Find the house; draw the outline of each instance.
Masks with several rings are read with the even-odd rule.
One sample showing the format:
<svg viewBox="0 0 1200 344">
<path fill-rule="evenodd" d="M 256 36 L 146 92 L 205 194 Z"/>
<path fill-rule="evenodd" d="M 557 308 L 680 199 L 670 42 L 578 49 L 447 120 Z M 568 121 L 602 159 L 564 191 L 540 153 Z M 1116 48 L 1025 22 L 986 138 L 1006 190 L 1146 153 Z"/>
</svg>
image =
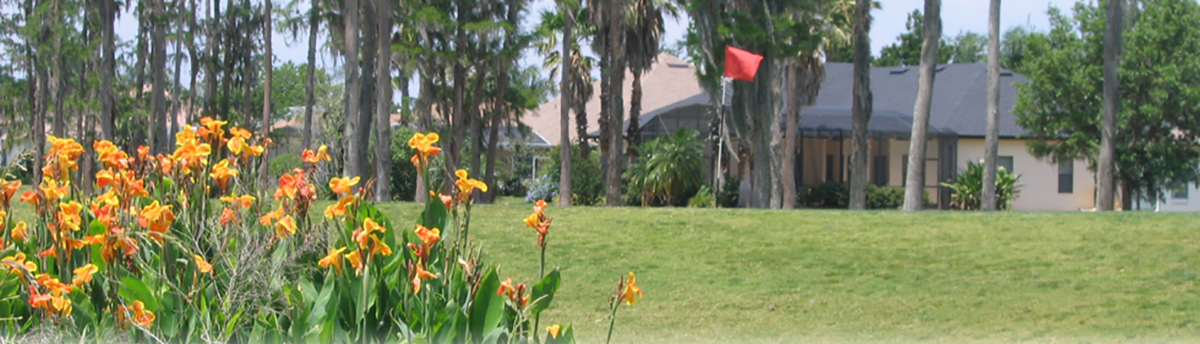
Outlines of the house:
<svg viewBox="0 0 1200 344">
<path fill-rule="evenodd" d="M 982 161 L 984 151 L 987 71 L 985 64 L 952 64 L 938 67 L 931 110 L 925 186 L 932 201 L 944 208 L 949 206 L 950 190 L 938 184 L 950 179 L 971 161 Z M 1017 94 L 1014 84 L 1027 79 L 1005 70 L 1001 77 L 999 165 L 1021 176 L 1020 195 L 1012 207 L 1017 210 L 1076 210 L 1094 208 L 1095 179 L 1084 160 L 1058 163 L 1037 159 L 1029 153 L 1012 110 Z M 849 181 L 849 170 L 853 64 L 829 62 L 826 66 L 826 78 L 815 104 L 802 110 L 796 165 L 798 185 L 805 186 L 830 181 Z M 903 186 L 907 169 L 909 137 L 918 82 L 917 67 L 874 67 L 870 70 L 874 102 L 873 118 L 869 125 L 871 158 L 869 164 L 871 183 L 882 186 Z M 661 54 L 652 69 L 643 75 L 644 100 L 640 126 L 644 138 L 666 135 L 682 125 L 708 134 L 713 121 L 713 110 L 708 95 L 696 80 L 694 67 L 674 56 Z M 522 120 L 553 146 L 559 143 L 560 100 L 556 99 L 544 104 Z M 598 92 L 587 103 L 588 128 L 593 131 L 598 128 L 599 97 Z M 713 166 L 712 145 L 706 145 L 707 166 Z M 627 76 L 624 90 L 626 102 L 631 88 Z M 730 174 L 737 174 L 739 169 L 731 167 Z"/>
</svg>

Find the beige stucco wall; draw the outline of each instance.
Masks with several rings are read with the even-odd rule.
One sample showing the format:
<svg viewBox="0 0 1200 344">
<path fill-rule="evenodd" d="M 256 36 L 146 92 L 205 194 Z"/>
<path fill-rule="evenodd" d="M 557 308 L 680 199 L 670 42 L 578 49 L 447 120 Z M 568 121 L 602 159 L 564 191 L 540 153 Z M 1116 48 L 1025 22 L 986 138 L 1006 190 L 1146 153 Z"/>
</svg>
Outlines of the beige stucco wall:
<svg viewBox="0 0 1200 344">
<path fill-rule="evenodd" d="M 1027 152 L 1025 140 L 1011 139 L 1000 139 L 998 156 L 1013 156 L 1013 172 L 1020 175 L 1020 194 L 1012 207 L 1016 210 L 1055 210 L 1062 211 L 1094 208 L 1094 175 L 1088 168 L 1086 161 L 1074 161 L 1073 193 L 1058 193 L 1058 166 L 1048 160 L 1040 161 Z M 958 153 L 957 162 L 959 171 L 965 169 L 968 161 L 981 161 L 984 156 L 984 139 L 976 139 L 960 138 L 958 145 Z"/>
</svg>

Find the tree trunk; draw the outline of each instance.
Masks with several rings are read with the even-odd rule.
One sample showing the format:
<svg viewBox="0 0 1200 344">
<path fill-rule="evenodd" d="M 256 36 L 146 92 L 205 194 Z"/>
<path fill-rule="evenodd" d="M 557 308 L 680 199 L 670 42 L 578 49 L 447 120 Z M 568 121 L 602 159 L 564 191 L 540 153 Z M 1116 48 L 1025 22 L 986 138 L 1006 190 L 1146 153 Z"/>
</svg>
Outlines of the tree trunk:
<svg viewBox="0 0 1200 344">
<path fill-rule="evenodd" d="M 434 93 L 433 91 L 434 85 L 433 76 L 428 68 L 420 72 L 421 85 L 419 91 L 420 95 L 418 101 L 418 106 L 417 110 L 418 114 L 418 133 L 425 133 L 432 130 L 432 110 Z M 430 190 L 427 190 L 422 173 L 418 171 L 415 190 L 414 201 L 418 203 L 426 203 L 428 194 Z"/>
<path fill-rule="evenodd" d="M 314 92 L 315 80 L 315 66 L 316 50 L 319 28 L 319 20 L 317 12 L 319 4 L 318 0 L 312 0 L 310 10 L 309 21 L 310 27 L 308 41 L 307 61 L 305 85 L 305 96 L 306 101 L 305 105 L 302 147 L 306 149 L 312 149 L 312 123 L 313 109 L 315 102 Z"/>
<path fill-rule="evenodd" d="M 54 0 L 49 18 L 45 18 L 52 20 L 50 29 L 53 48 L 51 55 L 51 86 L 53 91 L 54 113 L 53 132 L 56 137 L 66 137 L 66 122 L 67 112 L 64 106 L 66 93 L 66 85 L 64 76 L 65 62 L 63 56 L 64 52 L 62 44 L 64 39 L 61 28 L 62 22 L 61 0 Z"/>
<path fill-rule="evenodd" d="M 448 151 L 444 173 L 446 180 L 454 180 L 453 174 L 459 167 L 461 149 L 460 140 L 465 137 L 466 114 L 465 103 L 465 91 L 467 79 L 467 69 L 461 59 L 456 59 L 453 66 L 452 115 L 449 121 L 452 137 L 447 144 Z M 467 5 L 460 0 L 457 3 L 457 26 L 455 36 L 455 48 L 456 56 L 467 56 L 467 36 L 465 30 L 467 23 Z M 452 183 L 446 183 L 445 191 L 451 190 Z"/>
<path fill-rule="evenodd" d="M 272 124 L 271 117 L 273 105 L 272 103 L 273 77 L 272 26 L 272 0 L 266 0 L 264 14 L 263 13 L 264 27 L 263 37 L 264 41 L 264 65 L 263 103 L 260 124 L 260 135 L 264 138 L 269 138 Z M 270 175 L 268 164 L 269 160 L 267 157 L 261 157 L 258 176 L 258 185 L 264 188 L 269 185 Z"/>
<path fill-rule="evenodd" d="M 196 20 L 196 15 L 197 5 L 196 0 L 189 0 L 188 21 L 188 30 L 193 38 L 184 40 L 188 50 L 189 54 L 190 75 L 189 82 L 189 92 L 186 121 L 185 123 L 192 123 L 196 122 L 197 86 L 196 81 L 200 71 L 202 64 L 199 57 L 199 51 L 194 40 L 195 36 L 199 30 Z"/>
<path fill-rule="evenodd" d="M 1116 114 L 1119 109 L 1119 77 L 1118 72 L 1123 41 L 1124 1 L 1118 0 L 1109 0 L 1106 7 L 1104 47 L 1103 112 L 1101 122 L 1101 138 L 1098 167 L 1097 202 L 1096 206 L 1098 210 L 1105 211 L 1114 210 L 1115 175 L 1116 171 L 1115 158 Z"/>
<path fill-rule="evenodd" d="M 940 0 L 925 0 L 924 39 L 922 49 L 922 60 L 919 70 L 918 93 L 913 112 L 914 116 L 910 142 L 907 182 L 903 210 L 908 211 L 920 211 L 923 207 L 923 196 L 925 180 L 925 173 L 926 139 L 932 99 L 932 95 L 937 59 L 939 39 L 941 35 Z"/>
<path fill-rule="evenodd" d="M 991 0 L 989 14 L 988 72 L 986 121 L 987 125 L 985 141 L 984 173 L 982 183 L 981 210 L 986 211 L 993 211 L 998 209 L 996 188 L 999 135 L 998 130 L 998 117 L 1000 94 L 1000 55 L 999 48 L 1000 40 L 999 36 L 1000 0 Z"/>
<path fill-rule="evenodd" d="M 168 147 L 172 147 L 174 142 L 174 136 L 168 133 L 178 131 L 179 125 L 178 118 L 182 111 L 182 82 L 181 78 L 183 53 L 182 41 L 184 40 L 184 26 L 187 23 L 184 16 L 187 11 L 186 7 L 182 1 L 176 1 L 177 11 L 176 31 L 174 49 L 175 54 L 174 77 L 174 90 L 172 96 L 172 102 L 171 111 L 169 111 L 169 120 L 170 126 L 167 132 L 166 141 Z"/>
<path fill-rule="evenodd" d="M 221 29 L 220 20 L 220 0 L 212 0 L 207 7 L 206 13 L 209 24 L 207 36 L 208 41 L 207 46 L 208 54 L 206 63 L 205 80 L 205 114 L 211 116 L 217 107 L 217 74 L 219 70 L 219 57 Z"/>
<path fill-rule="evenodd" d="M 100 125 L 103 139 L 111 141 L 115 139 L 115 95 L 113 82 L 115 70 L 115 46 L 114 29 L 116 0 L 103 0 L 100 5 L 102 13 L 101 17 L 102 27 L 102 39 L 101 86 L 100 94 L 101 102 Z"/>
<path fill-rule="evenodd" d="M 361 176 L 362 172 L 359 169 L 361 157 L 365 153 L 357 150 L 355 135 L 363 135 L 356 131 L 358 127 L 359 115 L 358 115 L 362 91 L 359 78 L 359 44 L 358 40 L 359 36 L 358 22 L 359 18 L 359 7 L 358 0 L 344 0 L 343 5 L 344 36 L 343 41 L 345 45 L 343 52 L 345 57 L 344 68 L 345 78 L 344 91 L 346 95 L 344 107 L 344 115 L 346 119 L 346 125 L 344 133 L 344 139 L 345 155 L 343 167 L 343 175 L 347 177 Z"/>
<path fill-rule="evenodd" d="M 784 177 L 781 181 L 782 187 L 782 209 L 794 209 L 796 205 L 795 160 L 797 137 L 800 132 L 798 126 L 800 112 L 803 106 L 798 88 L 800 68 L 799 63 L 793 58 L 788 67 L 786 81 L 789 89 L 787 93 L 789 98 L 785 115 L 784 136 L 783 140 L 782 173 Z"/>
<path fill-rule="evenodd" d="M 390 147 L 391 139 L 390 115 L 392 102 L 391 55 L 391 33 L 393 21 L 392 5 L 391 0 L 379 0 L 377 6 L 377 49 L 376 86 L 377 94 L 375 114 L 376 137 L 374 150 L 375 158 L 375 175 L 377 179 L 375 186 L 376 202 L 390 201 L 392 197 L 391 193 L 390 174 L 392 168 Z"/>
<path fill-rule="evenodd" d="M 152 93 L 151 104 L 153 119 L 151 132 L 152 144 L 152 151 L 158 154 L 166 153 L 168 146 L 166 138 L 166 100 L 165 96 L 166 86 L 165 74 L 166 64 L 166 39 L 165 28 L 166 24 L 161 21 L 165 17 L 164 0 L 152 0 L 151 4 L 152 32 L 152 54 L 151 58 L 152 80 Z"/>
<path fill-rule="evenodd" d="M 621 174 L 624 160 L 622 126 L 624 119 L 623 90 L 623 82 L 626 66 L 626 62 L 624 54 L 624 29 L 625 11 L 624 1 L 612 1 L 610 4 L 608 46 L 611 56 L 609 68 L 610 74 L 609 91 L 610 95 L 609 118 L 608 124 L 610 145 L 607 168 L 606 181 L 606 206 L 621 206 Z"/>
<path fill-rule="evenodd" d="M 870 85 L 870 39 L 869 35 L 871 22 L 870 12 L 871 6 L 869 1 L 857 1 L 855 5 L 854 30 L 854 77 L 852 140 L 851 177 L 849 207 L 853 210 L 867 209 L 866 192 L 869 181 L 869 133 L 868 129 L 873 110 L 873 96 Z"/>
<path fill-rule="evenodd" d="M 573 194 L 571 172 L 572 171 L 570 129 L 570 114 L 575 101 L 587 101 L 573 99 L 574 93 L 571 87 L 570 79 L 574 75 L 572 50 L 574 22 L 574 12 L 566 2 L 560 2 L 560 7 L 563 13 L 564 20 L 562 44 L 562 52 L 560 58 L 562 64 L 560 68 L 561 79 L 560 84 L 560 157 L 559 206 L 571 206 Z"/>
<path fill-rule="evenodd" d="M 134 68 L 135 80 L 135 98 L 139 100 L 142 99 L 145 82 L 145 63 L 148 54 L 147 49 L 146 38 L 152 34 L 148 33 L 151 20 L 148 20 L 145 7 L 147 3 L 139 3 L 136 7 L 138 22 L 138 31 L 136 47 L 136 60 Z M 153 6 L 154 2 L 159 0 L 148 0 L 149 6 Z"/>
<path fill-rule="evenodd" d="M 643 92 L 641 83 L 642 71 L 631 69 L 632 76 L 630 105 L 628 125 L 625 134 L 625 138 L 628 142 L 628 146 L 626 150 L 627 162 L 632 163 L 638 155 L 637 149 L 640 142 L 640 134 L 639 119 L 641 112 Z"/>
<path fill-rule="evenodd" d="M 360 27 L 362 48 L 360 52 L 362 59 L 360 63 L 361 73 L 361 80 L 360 84 L 362 88 L 360 103 L 359 119 L 356 131 L 359 135 L 354 136 L 356 149 L 360 153 L 358 170 L 364 179 L 370 179 L 374 170 L 371 164 L 370 145 L 370 140 L 372 136 L 372 127 L 377 97 L 376 86 L 376 80 L 377 46 L 379 39 L 377 32 L 377 22 L 379 14 L 376 10 L 376 3 L 372 0 L 359 1 L 362 7 Z"/>
<path fill-rule="evenodd" d="M 484 148 L 483 139 L 483 120 L 484 116 L 480 109 L 480 105 L 483 99 L 483 86 L 488 69 L 485 61 L 486 57 L 486 37 L 480 37 L 480 46 L 476 60 L 477 64 L 475 68 L 475 80 L 471 94 L 471 100 L 466 102 L 468 105 L 470 137 L 471 147 L 470 154 L 470 174 L 475 176 L 475 178 L 481 178 L 481 160 Z M 472 191 L 472 199 L 477 200 L 481 198 L 482 191 L 477 189 Z"/>
</svg>

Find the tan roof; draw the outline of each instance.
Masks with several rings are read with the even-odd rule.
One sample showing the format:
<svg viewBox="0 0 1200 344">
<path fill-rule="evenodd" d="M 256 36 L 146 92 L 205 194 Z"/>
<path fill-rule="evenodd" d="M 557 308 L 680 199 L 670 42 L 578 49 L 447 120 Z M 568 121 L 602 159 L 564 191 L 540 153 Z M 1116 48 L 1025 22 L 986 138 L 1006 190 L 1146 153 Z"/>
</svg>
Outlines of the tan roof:
<svg viewBox="0 0 1200 344">
<path fill-rule="evenodd" d="M 695 68 L 686 62 L 670 54 L 663 53 L 658 56 L 658 60 L 649 71 L 642 75 L 642 113 L 645 114 L 704 92 L 695 74 Z M 536 133 L 542 137 L 551 145 L 558 145 L 560 140 L 561 97 L 543 104 L 522 119 Z M 593 83 L 594 92 L 586 107 L 589 132 L 599 130 L 598 122 L 600 109 L 600 89 L 599 80 Z M 627 72 L 624 82 L 624 95 L 625 119 L 628 120 L 629 101 L 631 96 L 632 75 Z M 570 138 L 577 141 L 574 119 L 575 114 L 571 113 Z"/>
</svg>

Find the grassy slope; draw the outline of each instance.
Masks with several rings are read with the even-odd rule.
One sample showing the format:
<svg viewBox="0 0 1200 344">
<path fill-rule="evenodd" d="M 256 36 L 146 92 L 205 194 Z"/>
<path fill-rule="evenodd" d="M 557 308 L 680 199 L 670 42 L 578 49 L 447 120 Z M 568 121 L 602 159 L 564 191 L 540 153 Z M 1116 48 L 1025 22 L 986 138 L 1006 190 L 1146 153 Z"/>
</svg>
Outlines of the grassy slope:
<svg viewBox="0 0 1200 344">
<path fill-rule="evenodd" d="M 1198 280 L 1200 261 L 1196 214 L 1116 213 L 1009 213 L 789 211 L 702 209 L 550 207 L 547 213 L 554 217 L 547 262 L 563 270 L 564 285 L 541 325 L 574 323 L 582 343 L 602 342 L 607 326 L 605 307 L 619 275 L 634 270 L 646 295 L 640 303 L 621 307 L 613 342 L 894 342 L 898 341 L 959 342 L 1196 341 L 1200 338 Z M 508 204 L 476 207 L 472 234 L 483 247 L 487 261 L 501 266 L 503 276 L 531 284 L 537 272 L 536 233 L 522 224 L 532 206 L 508 199 Z M 381 205 L 398 225 L 416 217 L 419 207 L 409 202 Z M 31 214 L 27 205 L 17 203 L 15 215 L 23 219 Z"/>
<path fill-rule="evenodd" d="M 1200 257 L 1196 253 L 1200 238 L 1194 214 L 1116 213 L 1003 213 L 790 211 L 551 207 L 547 213 L 554 217 L 547 265 L 562 267 L 565 285 L 546 318 L 554 322 L 573 323 L 584 342 L 602 341 L 607 325 L 604 312 L 608 296 L 622 272 L 635 271 L 647 297 L 635 306 L 620 308 L 614 342 L 686 342 L 907 341 L 992 342 L 1085 340 L 1182 341 L 1200 339 L 1200 300 L 1196 286 Z M 520 223 L 531 206 L 516 202 L 506 205 L 477 207 L 472 231 L 491 262 L 502 266 L 502 276 L 532 283 L 538 269 L 534 232 Z M 390 204 L 383 207 L 395 217 L 414 218 L 419 208 L 411 204 Z"/>
</svg>

